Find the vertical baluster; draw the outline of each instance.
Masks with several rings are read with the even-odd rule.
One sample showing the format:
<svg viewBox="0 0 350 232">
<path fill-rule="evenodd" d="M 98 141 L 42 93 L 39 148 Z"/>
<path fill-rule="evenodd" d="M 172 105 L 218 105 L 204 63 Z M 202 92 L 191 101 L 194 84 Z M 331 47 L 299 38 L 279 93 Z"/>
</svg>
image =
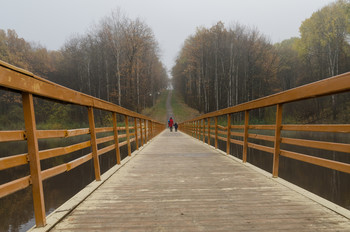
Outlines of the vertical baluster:
<svg viewBox="0 0 350 232">
<path fill-rule="evenodd" d="M 120 154 L 119 141 L 118 134 L 117 121 L 116 114 L 114 111 L 112 115 L 113 119 L 113 125 L 114 137 L 116 153 L 117 164 L 120 165 L 121 161 Z"/>
<path fill-rule="evenodd" d="M 137 119 L 138 118 L 134 117 L 134 130 L 135 136 L 136 150 L 140 149 L 139 148 L 138 135 L 138 134 Z"/>
<path fill-rule="evenodd" d="M 226 150 L 227 150 L 226 152 L 229 156 L 230 152 L 231 136 L 231 114 L 227 114 L 227 146 Z"/>
<path fill-rule="evenodd" d="M 207 119 L 208 127 L 208 145 L 210 145 L 210 139 L 211 141 L 210 132 L 211 128 L 210 127 L 210 118 Z"/>
<path fill-rule="evenodd" d="M 144 144 L 143 137 L 143 125 L 142 120 L 144 120 L 140 118 L 139 120 L 140 126 L 140 132 L 141 142 L 141 146 L 145 145 Z"/>
<path fill-rule="evenodd" d="M 46 225 L 46 220 L 44 198 L 41 171 L 38 143 L 36 135 L 36 126 L 34 108 L 33 98 L 32 94 L 26 93 L 22 93 L 24 117 L 27 141 L 30 172 L 32 187 L 33 201 L 35 217 L 36 225 L 37 227 L 41 227 Z"/>
<path fill-rule="evenodd" d="M 201 128 L 200 120 L 197 120 L 197 139 L 200 140 L 201 132 L 200 128 Z"/>
<path fill-rule="evenodd" d="M 147 126 L 148 120 L 145 119 L 144 121 L 145 131 L 145 142 L 147 145 L 148 139 L 148 135 Z"/>
<path fill-rule="evenodd" d="M 218 146 L 218 118 L 219 117 L 215 116 L 215 147 L 217 150 Z"/>
<path fill-rule="evenodd" d="M 202 119 L 203 131 L 203 143 L 205 143 L 205 121 L 206 120 Z"/>
<path fill-rule="evenodd" d="M 130 139 L 129 126 L 128 117 L 129 116 L 125 115 L 125 128 L 127 141 L 128 151 L 128 156 L 131 156 L 131 148 Z"/>
<path fill-rule="evenodd" d="M 245 121 L 244 128 L 243 149 L 243 154 L 242 161 L 245 163 L 247 161 L 247 157 L 248 141 L 248 134 L 249 118 L 249 111 L 245 111 Z"/>
<path fill-rule="evenodd" d="M 90 130 L 91 142 L 92 153 L 94 166 L 95 175 L 95 179 L 98 181 L 102 180 L 101 179 L 100 174 L 100 167 L 98 155 L 98 150 L 97 146 L 96 137 L 95 125 L 94 116 L 93 107 L 88 107 L 88 114 Z"/>
<path fill-rule="evenodd" d="M 276 115 L 275 135 L 274 146 L 273 166 L 273 173 L 272 171 L 273 177 L 278 177 L 279 161 L 280 150 L 281 134 L 282 116 L 282 104 L 278 104 L 277 106 Z"/>
</svg>

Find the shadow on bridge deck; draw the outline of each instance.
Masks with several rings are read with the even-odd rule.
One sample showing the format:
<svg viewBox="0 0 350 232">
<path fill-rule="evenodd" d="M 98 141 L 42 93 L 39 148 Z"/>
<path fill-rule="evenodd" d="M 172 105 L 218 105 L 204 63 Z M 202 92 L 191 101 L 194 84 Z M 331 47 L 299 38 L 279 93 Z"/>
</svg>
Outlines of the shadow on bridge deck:
<svg viewBox="0 0 350 232">
<path fill-rule="evenodd" d="M 167 129 L 139 152 L 126 160 L 123 166 L 108 179 L 79 205 L 73 211 L 71 208 L 59 209 L 56 215 L 66 210 L 71 212 L 53 228 L 53 231 L 67 230 L 72 231 L 241 231 L 280 231 L 284 230 L 297 231 L 350 231 L 350 220 L 285 186 L 274 179 L 260 173 L 249 165 L 243 164 L 180 132 L 170 133 Z M 53 214 L 47 221 L 52 221 L 57 216 Z"/>
</svg>

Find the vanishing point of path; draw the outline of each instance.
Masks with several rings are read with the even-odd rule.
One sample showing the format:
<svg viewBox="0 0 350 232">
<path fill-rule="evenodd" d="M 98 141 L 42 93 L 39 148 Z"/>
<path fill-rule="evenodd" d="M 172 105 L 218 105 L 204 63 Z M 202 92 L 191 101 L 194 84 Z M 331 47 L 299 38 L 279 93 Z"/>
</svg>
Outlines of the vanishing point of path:
<svg viewBox="0 0 350 232">
<path fill-rule="evenodd" d="M 104 183 L 52 230 L 55 231 L 175 231 L 294 231 L 350 231 L 350 220 L 330 210 L 265 176 L 253 169 L 224 155 L 204 144 L 180 132 L 170 132 L 166 130 L 158 136 Z"/>
<path fill-rule="evenodd" d="M 173 110 L 171 104 L 172 94 L 172 90 L 169 90 L 169 91 L 166 102 L 166 109 L 167 115 L 167 119 L 168 121 L 170 117 L 173 117 L 174 119 Z"/>
</svg>

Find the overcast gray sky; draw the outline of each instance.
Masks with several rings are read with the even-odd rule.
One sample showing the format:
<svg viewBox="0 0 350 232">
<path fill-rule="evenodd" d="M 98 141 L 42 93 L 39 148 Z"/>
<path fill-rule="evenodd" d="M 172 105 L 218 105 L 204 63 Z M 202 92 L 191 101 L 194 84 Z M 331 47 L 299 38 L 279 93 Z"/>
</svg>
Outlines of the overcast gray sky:
<svg viewBox="0 0 350 232">
<path fill-rule="evenodd" d="M 310 17 L 313 13 L 329 3 L 334 2 L 330 0 L 0 0 L 0 29 L 15 29 L 18 35 L 28 41 L 37 42 L 51 50 L 58 50 L 73 34 L 84 34 L 92 25 L 96 24 L 104 17 L 110 15 L 112 11 L 119 7 L 127 16 L 133 19 L 138 17 L 152 28 L 161 49 L 161 59 L 169 70 L 174 65 L 174 61 L 185 39 L 190 35 L 195 33 L 196 27 L 201 26 L 210 27 L 220 20 L 227 25 L 231 23 L 238 22 L 243 25 L 257 27 L 260 32 L 264 34 L 275 43 L 294 36 L 299 36 L 298 30 L 303 20 Z"/>
</svg>

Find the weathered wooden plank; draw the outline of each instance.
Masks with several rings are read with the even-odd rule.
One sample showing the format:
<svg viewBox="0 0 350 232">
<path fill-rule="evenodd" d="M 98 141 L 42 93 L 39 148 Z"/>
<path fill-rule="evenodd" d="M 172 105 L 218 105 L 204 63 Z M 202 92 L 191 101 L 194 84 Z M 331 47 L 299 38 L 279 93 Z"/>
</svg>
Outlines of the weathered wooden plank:
<svg viewBox="0 0 350 232">
<path fill-rule="evenodd" d="M 42 160 L 58 156 L 67 154 L 75 151 L 80 150 L 87 147 L 91 146 L 91 142 L 90 141 L 86 141 L 84 142 L 72 145 L 65 147 L 59 147 L 45 150 L 39 151 L 40 160 Z"/>
<path fill-rule="evenodd" d="M 21 130 L 16 130 L 18 131 L 0 131 L 0 142 L 17 141 L 25 140 L 25 131 Z"/>
<path fill-rule="evenodd" d="M 281 138 L 281 142 L 283 143 L 301 146 L 306 147 L 322 149 L 327 150 L 336 151 L 341 152 L 350 153 L 350 144 L 337 143 L 320 141 L 308 140 L 301 139 L 287 138 Z"/>
<path fill-rule="evenodd" d="M 333 132 L 346 133 L 350 133 L 350 125 L 348 124 L 325 124 L 318 124 L 314 125 L 282 125 L 282 130 L 297 131 L 306 131 L 325 132 Z"/>
<path fill-rule="evenodd" d="M 23 165 L 28 163 L 28 154 L 19 154 L 21 155 L 17 155 L 6 157 L 0 158 L 0 170 L 2 170 L 18 166 Z"/>
<path fill-rule="evenodd" d="M 350 227 L 350 221 L 287 187 L 238 162 L 234 161 L 228 156 L 220 155 L 201 142 L 197 142 L 182 133 L 171 133 L 167 131 L 156 138 L 137 155 L 112 176 L 53 229 L 52 231 L 68 230 L 73 231 L 197 231 L 312 231 L 347 231 Z M 167 150 L 161 145 L 167 143 Z"/>
<path fill-rule="evenodd" d="M 99 144 L 107 142 L 114 140 L 114 135 L 110 136 L 108 136 L 96 139 L 97 144 Z"/>
<path fill-rule="evenodd" d="M 303 154 L 289 151 L 283 150 L 281 150 L 281 154 L 280 155 L 290 158 L 298 160 L 309 163 L 328 168 L 336 170 L 343 172 L 350 173 L 350 164 L 321 158 L 316 157 Z"/>
<path fill-rule="evenodd" d="M 69 162 L 68 164 L 67 162 L 67 171 L 69 171 L 74 168 L 90 160 L 91 158 L 92 160 L 92 153 L 90 153 L 86 155 L 78 158 L 74 160 Z"/>
<path fill-rule="evenodd" d="M 275 94 L 255 100 L 235 106 L 202 115 L 192 120 L 199 120 L 203 118 L 214 117 L 248 110 L 265 107 L 307 99 L 322 96 L 345 92 L 350 90 L 350 72 L 348 72 L 343 74 L 325 79 L 309 84 Z"/>
<path fill-rule="evenodd" d="M 265 130 L 275 130 L 275 127 L 277 126 L 273 125 L 250 125 L 249 124 L 248 129 L 252 129 Z"/>
<path fill-rule="evenodd" d="M 0 198 L 1 198 L 15 192 L 25 188 L 29 186 L 30 182 L 30 176 L 28 176 L 21 178 L 1 185 L 0 186 Z"/>
<path fill-rule="evenodd" d="M 269 147 L 265 146 L 252 143 L 249 143 L 248 141 L 248 147 L 263 151 L 270 153 L 273 153 L 274 152 L 274 148 Z"/>
<path fill-rule="evenodd" d="M 41 172 L 42 179 L 44 180 L 57 175 L 62 173 L 68 170 L 67 168 L 67 164 L 62 164 L 57 166 L 56 166 L 45 170 Z"/>
<path fill-rule="evenodd" d="M 248 138 L 258 139 L 268 141 L 274 141 L 274 136 L 263 135 L 257 134 L 248 134 Z"/>
<path fill-rule="evenodd" d="M 98 151 L 97 153 L 99 156 L 110 151 L 115 149 L 115 144 L 111 144 L 113 145 L 110 145 L 99 150 Z"/>
<path fill-rule="evenodd" d="M 97 133 L 108 132 L 112 132 L 113 131 L 113 127 L 104 127 L 100 128 L 96 128 L 95 131 Z"/>
<path fill-rule="evenodd" d="M 96 108 L 108 111 L 115 112 L 133 117 L 141 118 L 151 120 L 150 118 L 127 109 L 103 100 L 99 99 L 93 97 L 56 84 L 45 79 L 37 76 L 32 73 L 14 66 L 0 60 L 0 85 L 7 88 L 32 94 L 65 102 Z"/>
</svg>

